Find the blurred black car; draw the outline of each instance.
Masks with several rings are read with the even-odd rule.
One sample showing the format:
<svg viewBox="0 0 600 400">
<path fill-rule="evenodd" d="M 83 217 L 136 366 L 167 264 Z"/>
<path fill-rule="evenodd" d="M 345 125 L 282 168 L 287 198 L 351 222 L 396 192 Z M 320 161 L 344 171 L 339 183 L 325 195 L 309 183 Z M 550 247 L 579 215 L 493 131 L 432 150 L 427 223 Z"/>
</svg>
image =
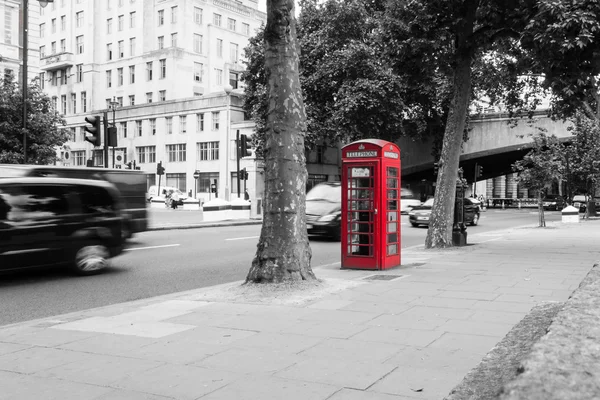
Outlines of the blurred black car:
<svg viewBox="0 0 600 400">
<path fill-rule="evenodd" d="M 108 267 L 108 259 L 121 253 L 125 237 L 123 229 L 124 219 L 122 213 L 123 209 L 118 191 L 113 184 L 103 181 L 60 178 L 32 178 L 22 177 L 0 179 L 0 272 L 25 268 L 66 265 L 79 275 L 91 275 Z"/>
<path fill-rule="evenodd" d="M 544 197 L 542 201 L 544 210 L 552 210 L 556 211 L 561 210 L 565 207 L 566 203 L 563 197 L 559 195 L 555 194 L 549 194 Z"/>
<path fill-rule="evenodd" d="M 409 214 L 409 221 L 414 228 L 420 225 L 429 225 L 431 212 L 434 199 L 432 198 L 425 202 L 420 206 L 413 207 Z M 475 204 L 468 198 L 464 198 L 464 207 L 464 223 L 469 224 L 474 226 L 477 225 L 480 217 L 480 213 L 479 204 Z"/>
<path fill-rule="evenodd" d="M 307 231 L 309 235 L 317 235 L 330 237 L 336 240 L 340 240 L 341 234 L 341 182 L 326 182 L 315 186 L 306 194 L 306 217 Z"/>
</svg>

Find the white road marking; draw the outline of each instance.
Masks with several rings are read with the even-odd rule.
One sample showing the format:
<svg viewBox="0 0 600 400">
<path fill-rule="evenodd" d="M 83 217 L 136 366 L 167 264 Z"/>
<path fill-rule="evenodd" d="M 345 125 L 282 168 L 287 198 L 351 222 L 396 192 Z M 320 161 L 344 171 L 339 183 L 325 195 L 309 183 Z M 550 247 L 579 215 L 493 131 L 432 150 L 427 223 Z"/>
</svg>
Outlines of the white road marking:
<svg viewBox="0 0 600 400">
<path fill-rule="evenodd" d="M 241 240 L 250 239 L 255 239 L 261 237 L 259 236 L 253 236 L 249 237 L 244 237 L 232 238 L 224 239 L 227 241 Z"/>
<path fill-rule="evenodd" d="M 172 244 L 168 245 L 163 245 L 144 247 L 136 248 L 132 248 L 124 249 L 124 251 L 133 251 L 140 250 L 155 249 L 159 248 L 176 247 L 181 245 L 179 244 Z"/>
</svg>

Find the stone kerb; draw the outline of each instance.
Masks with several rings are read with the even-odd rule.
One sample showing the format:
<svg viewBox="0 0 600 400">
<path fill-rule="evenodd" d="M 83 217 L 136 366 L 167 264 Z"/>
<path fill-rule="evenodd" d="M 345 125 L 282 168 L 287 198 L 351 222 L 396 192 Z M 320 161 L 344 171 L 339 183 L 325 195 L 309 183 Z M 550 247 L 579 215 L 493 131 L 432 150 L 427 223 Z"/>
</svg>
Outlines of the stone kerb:
<svg viewBox="0 0 600 400">
<path fill-rule="evenodd" d="M 186 210 L 197 211 L 201 210 L 200 202 L 201 201 L 196 199 L 190 198 L 189 198 L 183 201 L 183 210 Z"/>
<path fill-rule="evenodd" d="M 231 219 L 250 219 L 251 213 L 251 202 L 240 198 L 235 198 L 237 199 L 232 200 L 230 204 L 231 204 L 231 211 L 230 213 Z"/>
<path fill-rule="evenodd" d="M 227 201 L 222 199 L 217 198 L 204 203 L 203 208 L 203 221 L 219 221 L 231 219 L 231 203 Z"/>
</svg>

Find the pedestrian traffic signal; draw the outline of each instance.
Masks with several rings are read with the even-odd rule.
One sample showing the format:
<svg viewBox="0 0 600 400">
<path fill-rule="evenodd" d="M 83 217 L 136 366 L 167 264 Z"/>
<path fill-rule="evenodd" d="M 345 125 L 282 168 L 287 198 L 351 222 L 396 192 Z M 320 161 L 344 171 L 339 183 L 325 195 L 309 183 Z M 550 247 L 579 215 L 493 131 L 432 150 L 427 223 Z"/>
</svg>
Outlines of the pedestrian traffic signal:
<svg viewBox="0 0 600 400">
<path fill-rule="evenodd" d="M 251 145 L 249 141 L 248 136 L 244 134 L 240 135 L 239 146 L 239 158 L 242 158 L 247 157 L 252 155 L 251 150 Z"/>
<path fill-rule="evenodd" d="M 439 170 L 439 164 L 438 162 L 434 162 L 434 175 L 437 175 Z"/>
<path fill-rule="evenodd" d="M 86 125 L 84 129 L 86 133 L 85 134 L 85 140 L 91 143 L 95 146 L 100 146 L 102 141 L 101 138 L 101 116 L 89 116 L 84 119 L 90 125 Z"/>
<path fill-rule="evenodd" d="M 157 165 L 157 175 L 164 175 L 165 171 L 165 169 L 162 165 L 162 161 L 160 161 Z"/>
</svg>

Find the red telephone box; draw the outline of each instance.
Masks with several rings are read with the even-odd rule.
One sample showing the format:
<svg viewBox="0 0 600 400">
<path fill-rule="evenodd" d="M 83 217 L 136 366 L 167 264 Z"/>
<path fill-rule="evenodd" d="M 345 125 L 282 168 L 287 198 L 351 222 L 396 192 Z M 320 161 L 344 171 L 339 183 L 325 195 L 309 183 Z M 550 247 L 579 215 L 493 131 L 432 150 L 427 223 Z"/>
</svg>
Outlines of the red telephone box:
<svg viewBox="0 0 600 400">
<path fill-rule="evenodd" d="M 400 199 L 401 177 L 400 148 L 393 143 L 377 139 L 368 139 L 351 143 L 342 148 L 342 221 L 341 230 L 342 260 L 341 267 L 348 269 L 370 269 L 377 270 L 388 269 L 401 264 L 401 215 Z"/>
</svg>

